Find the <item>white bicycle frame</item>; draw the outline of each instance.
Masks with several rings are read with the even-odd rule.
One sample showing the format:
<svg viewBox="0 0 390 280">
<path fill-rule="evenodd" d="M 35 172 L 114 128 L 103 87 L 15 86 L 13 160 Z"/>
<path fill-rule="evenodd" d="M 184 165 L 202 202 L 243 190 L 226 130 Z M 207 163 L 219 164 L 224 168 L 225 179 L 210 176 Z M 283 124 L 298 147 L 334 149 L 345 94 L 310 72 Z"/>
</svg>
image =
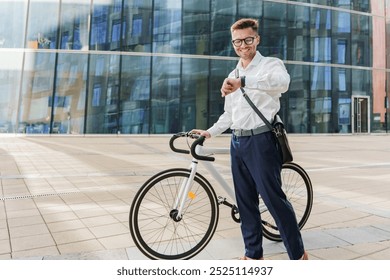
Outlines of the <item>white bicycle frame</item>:
<svg viewBox="0 0 390 280">
<path fill-rule="evenodd" d="M 191 172 L 189 178 L 186 180 L 184 180 L 181 186 L 173 208 L 178 210 L 177 217 L 182 218 L 182 209 L 184 209 L 184 205 L 186 200 L 186 196 L 185 194 L 189 193 L 191 186 L 198 168 L 198 163 L 201 162 L 205 166 L 207 170 L 211 175 L 220 185 L 228 195 L 235 204 L 235 195 L 234 190 L 226 181 L 221 175 L 210 161 L 196 160 L 198 159 L 193 158 L 190 167 Z M 229 154 L 230 151 L 229 148 L 212 148 L 208 147 L 206 148 L 200 145 L 196 145 L 196 154 L 203 156 L 208 156 L 218 154 Z"/>
</svg>

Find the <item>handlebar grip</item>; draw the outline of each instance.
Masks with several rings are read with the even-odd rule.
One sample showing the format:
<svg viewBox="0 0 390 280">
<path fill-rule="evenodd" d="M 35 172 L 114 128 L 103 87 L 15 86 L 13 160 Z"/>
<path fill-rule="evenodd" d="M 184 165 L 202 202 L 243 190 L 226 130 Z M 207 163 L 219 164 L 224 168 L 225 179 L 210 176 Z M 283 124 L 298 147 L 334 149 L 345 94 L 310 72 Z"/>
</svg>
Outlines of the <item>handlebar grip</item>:
<svg viewBox="0 0 390 280">
<path fill-rule="evenodd" d="M 195 140 L 191 146 L 191 154 L 195 159 L 207 161 L 215 161 L 215 159 L 214 157 L 204 156 L 198 155 L 196 152 L 196 146 L 199 145 L 203 146 L 204 140 L 205 142 L 205 138 L 204 136 L 200 136 L 197 140 Z"/>
<path fill-rule="evenodd" d="M 184 135 L 183 133 L 179 133 L 174 135 L 170 138 L 169 145 L 172 151 L 179 153 L 187 154 L 191 154 L 190 153 L 188 150 L 178 149 L 174 146 L 174 141 L 178 138 L 183 137 Z"/>
</svg>

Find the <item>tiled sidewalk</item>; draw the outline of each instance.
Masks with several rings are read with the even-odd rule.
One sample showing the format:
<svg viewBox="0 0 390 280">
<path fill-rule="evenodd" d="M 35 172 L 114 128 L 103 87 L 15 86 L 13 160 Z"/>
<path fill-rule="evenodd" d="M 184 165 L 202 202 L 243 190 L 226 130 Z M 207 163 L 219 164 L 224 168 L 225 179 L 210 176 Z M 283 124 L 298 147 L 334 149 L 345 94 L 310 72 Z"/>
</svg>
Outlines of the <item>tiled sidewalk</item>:
<svg viewBox="0 0 390 280">
<path fill-rule="evenodd" d="M 128 223 L 129 206 L 136 191 L 148 177 L 157 172 L 170 167 L 187 167 L 189 158 L 170 152 L 168 145 L 169 136 L 30 136 L 0 135 L 0 259 L 144 259 L 134 245 L 129 234 Z M 313 183 L 315 198 L 312 214 L 302 232 L 306 247 L 312 259 L 390 259 L 390 138 L 386 135 L 343 136 L 299 135 L 289 135 L 296 162 L 307 170 Z M 220 220 L 216 234 L 206 249 L 196 259 L 234 259 L 242 255 L 242 243 L 238 225 L 231 220 L 229 210 L 221 207 Z M 272 259 L 287 259 L 283 244 L 264 240 L 266 257 Z M 216 163 L 225 177 L 230 178 L 228 155 L 218 156 Z M 229 147 L 229 136 L 208 140 L 211 145 Z"/>
</svg>

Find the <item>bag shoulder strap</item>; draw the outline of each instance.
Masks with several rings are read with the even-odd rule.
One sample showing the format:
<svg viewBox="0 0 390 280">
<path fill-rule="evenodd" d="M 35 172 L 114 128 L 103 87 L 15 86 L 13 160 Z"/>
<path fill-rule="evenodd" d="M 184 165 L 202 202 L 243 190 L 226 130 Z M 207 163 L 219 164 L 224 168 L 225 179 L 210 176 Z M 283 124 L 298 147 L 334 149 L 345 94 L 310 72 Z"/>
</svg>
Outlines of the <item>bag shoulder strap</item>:
<svg viewBox="0 0 390 280">
<path fill-rule="evenodd" d="M 254 104 L 251 99 L 247 96 L 243 87 L 240 87 L 241 92 L 242 92 L 244 97 L 247 101 L 249 104 L 257 114 L 263 121 L 271 131 L 274 129 L 270 122 L 268 121 L 260 111 Z"/>
</svg>

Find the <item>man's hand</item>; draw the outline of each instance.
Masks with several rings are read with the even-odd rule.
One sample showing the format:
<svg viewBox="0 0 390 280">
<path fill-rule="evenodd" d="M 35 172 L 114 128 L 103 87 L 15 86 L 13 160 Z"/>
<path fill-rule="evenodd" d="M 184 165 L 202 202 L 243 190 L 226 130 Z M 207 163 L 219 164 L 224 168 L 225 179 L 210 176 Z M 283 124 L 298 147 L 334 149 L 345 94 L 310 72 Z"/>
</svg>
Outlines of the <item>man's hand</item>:
<svg viewBox="0 0 390 280">
<path fill-rule="evenodd" d="M 241 82 L 239 78 L 226 78 L 223 83 L 222 87 L 221 88 L 222 97 L 224 97 L 230 94 L 240 88 L 241 84 Z"/>
<path fill-rule="evenodd" d="M 205 137 L 206 138 L 210 138 L 211 136 L 209 132 L 205 130 L 195 129 L 194 129 L 190 131 L 190 133 L 197 134 Z"/>
</svg>

